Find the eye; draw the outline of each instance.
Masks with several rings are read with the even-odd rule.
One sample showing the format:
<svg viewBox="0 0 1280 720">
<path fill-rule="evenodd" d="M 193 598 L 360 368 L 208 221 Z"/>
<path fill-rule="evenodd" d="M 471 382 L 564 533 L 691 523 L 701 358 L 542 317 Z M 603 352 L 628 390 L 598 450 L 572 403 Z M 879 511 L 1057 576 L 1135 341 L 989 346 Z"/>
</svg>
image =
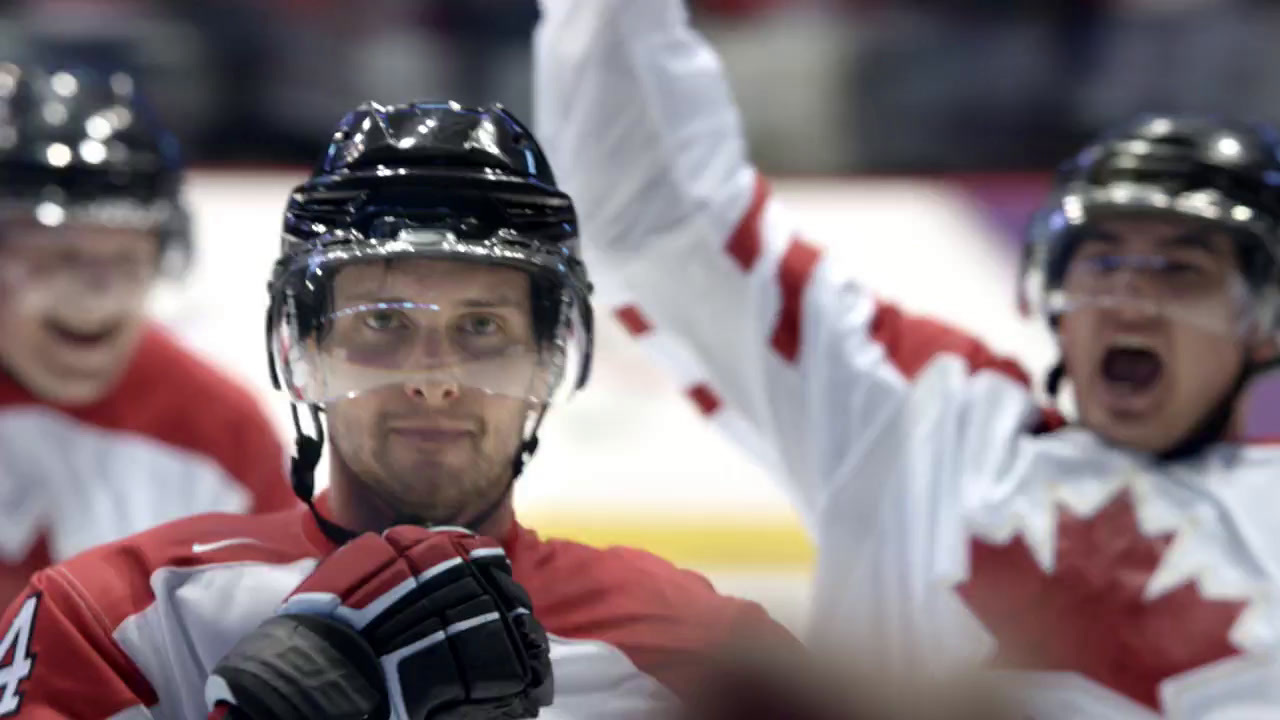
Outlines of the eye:
<svg viewBox="0 0 1280 720">
<path fill-rule="evenodd" d="M 459 323 L 459 331 L 464 335 L 480 337 L 486 337 L 499 334 L 502 330 L 502 324 L 499 318 L 486 314 L 472 314 L 462 318 Z"/>
<path fill-rule="evenodd" d="M 1211 257 L 1202 257 L 1198 255 L 1185 256 L 1169 258 L 1164 270 L 1165 277 L 1182 282 L 1194 282 L 1198 283 L 1214 281 L 1225 275 L 1225 269 Z"/>
<path fill-rule="evenodd" d="M 1081 238 L 1073 254 L 1073 258 L 1092 260 L 1104 256 L 1115 254 L 1115 244 L 1091 236 L 1086 236 Z"/>
<path fill-rule="evenodd" d="M 390 310 L 375 310 L 364 314 L 362 318 L 362 322 L 364 326 L 372 330 L 379 331 L 385 331 L 394 329 L 403 325 L 404 321 L 401 313 Z"/>
<path fill-rule="evenodd" d="M 1114 272 L 1124 266 L 1125 262 L 1124 258 L 1102 249 L 1097 249 L 1090 252 L 1082 252 L 1077 260 L 1077 266 L 1090 273 L 1099 274 L 1108 274 Z"/>
</svg>

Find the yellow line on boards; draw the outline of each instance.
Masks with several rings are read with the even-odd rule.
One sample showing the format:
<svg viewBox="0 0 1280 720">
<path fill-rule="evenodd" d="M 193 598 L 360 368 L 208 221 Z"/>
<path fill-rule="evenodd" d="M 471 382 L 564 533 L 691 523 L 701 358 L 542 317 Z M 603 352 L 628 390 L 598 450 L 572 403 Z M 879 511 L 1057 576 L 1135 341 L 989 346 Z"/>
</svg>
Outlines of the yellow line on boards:
<svg viewBox="0 0 1280 720">
<path fill-rule="evenodd" d="M 754 570 L 808 570 L 812 566 L 814 555 L 810 540 L 796 521 L 783 517 L 660 515 L 655 513 L 625 514 L 614 511 L 593 512 L 589 510 L 575 512 L 531 510 L 519 513 L 521 523 L 537 531 L 542 537 L 572 540 L 596 547 L 625 546 L 647 550 L 680 566 Z"/>
</svg>

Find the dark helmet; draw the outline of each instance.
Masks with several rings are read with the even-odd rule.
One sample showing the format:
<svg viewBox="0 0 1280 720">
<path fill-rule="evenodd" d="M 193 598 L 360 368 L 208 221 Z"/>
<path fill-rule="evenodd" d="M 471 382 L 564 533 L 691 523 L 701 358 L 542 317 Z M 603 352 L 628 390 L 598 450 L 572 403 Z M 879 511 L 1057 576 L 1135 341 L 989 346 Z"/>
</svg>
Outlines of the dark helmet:
<svg viewBox="0 0 1280 720">
<path fill-rule="evenodd" d="M 534 137 L 522 123 L 499 105 L 473 109 L 450 102 L 383 106 L 368 102 L 343 118 L 312 176 L 292 191 L 285 213 L 280 254 L 269 285 L 268 345 L 273 383 L 289 391 L 296 407 L 300 403 L 310 405 L 319 432 L 318 413 L 324 402 L 308 396 L 290 353 L 310 338 L 323 337 L 331 310 L 330 269 L 353 262 L 409 257 L 442 259 L 507 266 L 526 271 L 531 279 L 534 330 L 541 352 L 550 359 L 549 385 L 580 388 L 588 379 L 592 346 L 591 286 L 579 254 L 577 218 L 570 198 L 558 189 L 550 167 Z M 304 435 L 299 424 L 299 457 L 294 464 L 294 488 L 307 500 L 311 494 L 310 468 L 319 458 L 318 441 Z M 536 447 L 536 428 L 551 398 L 543 398 L 526 423 L 525 445 L 514 463 L 513 478 Z"/>
<path fill-rule="evenodd" d="M 1206 221 L 1224 229 L 1235 238 L 1241 274 L 1252 290 L 1252 313 L 1258 332 L 1275 335 L 1280 318 L 1280 135 L 1268 127 L 1209 117 L 1145 114 L 1106 132 L 1059 168 L 1054 191 L 1029 224 L 1019 299 L 1024 311 L 1036 306 L 1056 323 L 1046 298 L 1061 287 L 1070 259 L 1090 222 L 1100 213 L 1120 211 L 1172 214 Z M 1239 396 L 1250 379 L 1268 367 L 1246 360 L 1232 388 L 1185 438 L 1160 455 L 1167 460 L 1190 455 L 1225 436 Z M 1050 373 L 1047 386 L 1053 396 L 1065 373 L 1060 362 Z"/>
<path fill-rule="evenodd" d="M 1213 118 L 1146 114 L 1106 132 L 1059 168 L 1054 191 L 1032 220 L 1028 230 L 1021 299 L 1024 304 L 1039 304 L 1042 294 L 1059 287 L 1082 230 L 1100 212 L 1119 210 L 1177 214 L 1213 222 L 1230 231 L 1238 240 L 1243 275 L 1257 290 L 1277 286 L 1277 260 L 1280 256 L 1280 138 L 1271 128 Z M 1258 308 L 1274 324 L 1277 308 Z"/>
<path fill-rule="evenodd" d="M 0 219 L 31 219 L 50 227 L 74 220 L 157 233 L 167 269 L 174 271 L 184 269 L 190 256 L 189 217 L 181 199 L 182 167 L 177 140 L 162 128 L 148 105 L 140 97 L 134 77 L 124 72 L 105 73 L 83 67 L 49 68 L 34 65 L 22 66 L 0 63 Z"/>
</svg>

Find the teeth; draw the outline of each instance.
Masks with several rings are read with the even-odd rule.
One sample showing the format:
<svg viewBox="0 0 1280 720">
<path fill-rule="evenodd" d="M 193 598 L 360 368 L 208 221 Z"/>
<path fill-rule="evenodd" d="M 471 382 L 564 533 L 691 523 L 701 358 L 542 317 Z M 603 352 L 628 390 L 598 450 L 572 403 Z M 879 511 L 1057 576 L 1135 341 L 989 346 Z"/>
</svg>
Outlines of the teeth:
<svg viewBox="0 0 1280 720">
<path fill-rule="evenodd" d="M 1112 348 L 1128 350 L 1139 350 L 1153 352 L 1155 349 L 1154 344 L 1141 336 L 1127 335 L 1120 335 L 1112 338 L 1109 344 Z"/>
</svg>

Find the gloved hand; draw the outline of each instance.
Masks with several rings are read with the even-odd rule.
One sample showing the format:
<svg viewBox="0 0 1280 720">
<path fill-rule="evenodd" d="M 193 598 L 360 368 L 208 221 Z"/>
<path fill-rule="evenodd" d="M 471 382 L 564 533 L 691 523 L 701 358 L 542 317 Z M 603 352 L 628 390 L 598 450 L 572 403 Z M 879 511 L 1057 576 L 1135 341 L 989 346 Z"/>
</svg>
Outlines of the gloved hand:
<svg viewBox="0 0 1280 720">
<path fill-rule="evenodd" d="M 533 616 L 530 597 L 512 578 L 510 565 L 500 545 L 464 530 L 398 526 L 380 534 L 367 533 L 349 542 L 322 561 L 280 607 L 277 614 L 241 640 L 214 668 L 205 687 L 210 717 L 253 720 L 386 720 L 532 718 L 553 699 L 553 681 L 546 633 Z"/>
</svg>

